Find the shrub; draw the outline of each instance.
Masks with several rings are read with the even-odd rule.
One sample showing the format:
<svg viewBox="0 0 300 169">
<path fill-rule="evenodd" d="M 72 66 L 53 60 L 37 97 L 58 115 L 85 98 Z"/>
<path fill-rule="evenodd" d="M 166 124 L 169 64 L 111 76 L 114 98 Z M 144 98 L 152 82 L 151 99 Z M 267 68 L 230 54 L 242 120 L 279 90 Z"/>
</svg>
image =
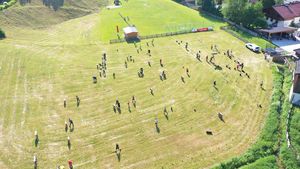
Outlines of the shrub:
<svg viewBox="0 0 300 169">
<path fill-rule="evenodd" d="M 6 37 L 4 31 L 1 30 L 1 27 L 0 30 L 0 39 L 2 39 Z"/>
<path fill-rule="evenodd" d="M 10 0 L 10 1 L 4 4 L 0 5 L 0 11 L 7 8 L 11 6 L 17 2 L 17 0 Z"/>
<path fill-rule="evenodd" d="M 276 158 L 273 154 L 272 156 L 267 156 L 269 157 L 262 158 L 251 164 L 247 165 L 243 167 L 240 168 L 242 169 L 251 169 L 255 168 L 264 169 L 277 169 L 278 167 L 276 165 Z"/>
</svg>

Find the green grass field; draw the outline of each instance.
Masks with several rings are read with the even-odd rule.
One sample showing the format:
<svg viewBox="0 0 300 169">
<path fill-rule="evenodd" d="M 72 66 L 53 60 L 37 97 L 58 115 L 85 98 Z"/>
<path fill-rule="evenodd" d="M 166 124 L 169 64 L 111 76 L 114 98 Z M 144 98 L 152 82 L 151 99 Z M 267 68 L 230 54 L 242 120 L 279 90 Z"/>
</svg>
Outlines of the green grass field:
<svg viewBox="0 0 300 169">
<path fill-rule="evenodd" d="M 102 40 L 107 41 L 111 39 L 117 39 L 116 25 L 122 28 L 127 26 L 127 24 L 122 18 L 119 14 L 120 14 L 124 17 L 129 17 L 129 24 L 136 26 L 138 30 L 140 35 L 149 35 L 153 34 L 170 32 L 186 30 L 190 30 L 193 28 L 206 27 L 210 26 L 216 28 L 225 24 L 215 20 L 213 22 L 208 19 L 199 16 L 199 13 L 184 6 L 179 5 L 173 1 L 167 0 L 155 0 L 151 1 L 145 0 L 131 0 L 133 1 L 123 2 L 123 8 L 112 9 L 108 10 L 108 9 L 103 10 L 100 14 L 100 20 L 96 26 L 97 30 L 96 35 L 98 35 Z"/>
<path fill-rule="evenodd" d="M 24 21 L 13 20 L 14 24 L 2 24 L 8 38 L 0 41 L 0 169 L 33 168 L 33 154 L 37 155 L 39 168 L 54 168 L 58 165 L 67 166 L 67 160 L 73 160 L 75 168 L 89 169 L 96 168 L 209 168 L 225 160 L 242 154 L 255 142 L 263 125 L 269 105 L 272 89 L 272 75 L 269 63 L 265 62 L 262 55 L 254 53 L 245 48 L 243 43 L 217 27 L 224 24 L 200 17 L 198 12 L 189 9 L 167 0 L 129 0 L 129 3 L 123 3 L 123 8 L 108 11 L 104 9 L 98 14 L 94 14 L 38 29 L 32 29 L 30 25 L 15 26 Z M 138 44 L 143 49 L 139 54 L 133 44 L 122 43 L 110 45 L 106 42 L 115 36 L 113 31 L 116 24 L 121 24 L 118 15 L 120 11 L 131 18 L 143 35 L 168 31 L 167 25 L 185 25 L 189 23 L 216 27 L 216 31 L 155 39 L 154 46 L 147 47 L 146 40 Z M 239 72 L 233 70 L 236 64 L 222 53 L 228 49 L 233 49 L 234 58 L 245 63 L 245 71 L 250 74 L 250 79 L 244 76 L 240 77 Z M 100 78 L 95 65 L 101 61 L 102 52 L 107 52 L 108 62 L 107 78 Z M 205 61 L 205 55 L 211 56 L 211 44 L 216 44 L 221 52 L 216 57 L 216 62 L 223 70 L 215 70 L 215 67 Z M 64 132 L 64 123 L 70 116 L 75 124 L 74 132 Z M 127 103 L 134 94 L 137 100 L 137 107 L 128 112 Z M 114 113 L 112 107 L 116 99 L 121 100 L 122 114 Z M 121 162 L 117 160 L 114 150 L 116 142 L 121 146 Z M 39 132 L 40 141 L 38 148 L 34 146 L 34 130 Z M 129 55 L 133 56 L 135 63 L 129 62 L 127 70 L 124 66 L 124 62 Z M 167 80 L 163 81 L 159 80 L 159 72 L 166 70 Z M 178 45 L 175 40 L 189 43 L 189 53 L 184 49 L 184 45 Z M 142 67 L 145 72 L 145 78 L 138 78 L 137 71 Z M 197 61 L 194 53 L 201 49 L 202 62 Z M 224 113 L 225 124 L 218 119 L 217 112 Z M 160 133 L 156 132 L 154 121 L 158 116 Z M 67 150 L 67 136 L 70 136 L 72 144 L 71 150 Z M 76 108 L 76 94 L 81 98 L 81 106 Z M 163 112 L 165 106 L 169 111 L 169 119 L 165 119 Z M 98 84 L 92 84 L 92 75 L 98 75 Z M 260 89 L 260 81 L 264 81 L 265 92 Z M 213 131 L 213 136 L 205 135 L 208 128 Z M 63 107 L 63 98 L 67 98 L 67 108 Z M 217 81 L 217 90 L 212 86 L 213 80 Z M 151 49 L 152 57 L 146 54 L 147 49 Z M 163 59 L 164 67 L 160 67 L 159 59 Z M 185 74 L 186 67 L 190 72 L 190 78 Z M 154 97 L 149 92 L 150 88 L 154 88 Z M 146 65 L 149 60 L 153 67 Z M 181 80 L 181 76 L 186 80 L 185 84 Z M 32 23 L 33 27 L 41 23 Z M 227 69 L 226 65 L 231 66 L 231 70 Z M 111 76 L 116 73 L 116 80 Z M 170 112 L 171 105 L 175 112 Z M 262 108 L 258 108 L 258 104 L 262 104 Z M 3 13 L 0 18 L 5 17 Z"/>
</svg>

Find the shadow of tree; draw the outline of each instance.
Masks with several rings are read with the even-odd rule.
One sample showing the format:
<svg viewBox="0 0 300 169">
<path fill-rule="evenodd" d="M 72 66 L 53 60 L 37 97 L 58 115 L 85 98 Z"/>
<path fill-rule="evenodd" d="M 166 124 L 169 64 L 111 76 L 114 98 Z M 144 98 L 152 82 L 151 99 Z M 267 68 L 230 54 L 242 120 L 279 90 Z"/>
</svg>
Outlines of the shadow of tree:
<svg viewBox="0 0 300 169">
<path fill-rule="evenodd" d="M 27 3 L 31 3 L 31 0 L 19 0 L 19 3 L 22 5 L 26 5 Z M 0 1 L 1 3 L 1 0 Z"/>
<path fill-rule="evenodd" d="M 43 0 L 43 4 L 48 7 L 54 9 L 52 10 L 56 11 L 61 7 L 64 5 L 64 0 Z"/>
</svg>

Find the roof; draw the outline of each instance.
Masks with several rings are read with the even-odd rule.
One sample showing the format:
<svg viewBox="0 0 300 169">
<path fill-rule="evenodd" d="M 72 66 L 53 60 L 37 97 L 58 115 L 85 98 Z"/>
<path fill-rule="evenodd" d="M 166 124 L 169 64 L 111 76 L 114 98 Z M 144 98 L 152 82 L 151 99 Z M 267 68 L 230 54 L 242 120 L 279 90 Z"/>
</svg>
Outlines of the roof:
<svg viewBox="0 0 300 169">
<path fill-rule="evenodd" d="M 296 60 L 295 72 L 293 73 L 297 74 L 300 74 L 300 60 L 298 60 L 297 62 Z"/>
<path fill-rule="evenodd" d="M 292 33 L 296 31 L 297 29 L 298 28 L 288 27 L 275 27 L 271 29 L 260 29 L 261 32 L 269 33 L 270 34 L 279 33 L 283 32 L 281 33 Z"/>
<path fill-rule="evenodd" d="M 294 50 L 297 56 L 299 55 L 300 57 L 300 48 Z"/>
<path fill-rule="evenodd" d="M 286 54 L 286 52 L 281 48 L 266 48 L 265 51 L 265 53 L 269 54 L 271 56 L 285 56 Z"/>
<path fill-rule="evenodd" d="M 139 31 L 135 28 L 137 27 L 129 26 L 131 27 L 127 27 L 123 28 L 124 33 L 127 34 L 132 33 L 136 33 Z"/>
<path fill-rule="evenodd" d="M 267 9 L 266 12 L 267 13 L 269 13 L 269 17 L 273 18 L 272 17 L 272 14 L 271 16 L 272 11 L 278 14 L 277 19 L 280 20 L 290 20 L 295 18 L 296 17 L 300 17 L 300 2 L 294 2 L 292 3 L 280 5 L 276 5 L 271 8 Z"/>
</svg>

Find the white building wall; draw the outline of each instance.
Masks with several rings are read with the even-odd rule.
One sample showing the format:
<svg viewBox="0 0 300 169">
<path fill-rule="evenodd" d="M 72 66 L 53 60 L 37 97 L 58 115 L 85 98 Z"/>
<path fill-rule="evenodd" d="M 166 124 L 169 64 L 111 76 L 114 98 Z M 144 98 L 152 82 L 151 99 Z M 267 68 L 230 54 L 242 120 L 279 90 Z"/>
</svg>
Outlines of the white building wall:
<svg viewBox="0 0 300 169">
<path fill-rule="evenodd" d="M 292 21 L 293 20 L 287 20 L 285 21 L 279 21 L 277 25 L 279 27 L 289 27 Z"/>
<path fill-rule="evenodd" d="M 296 17 L 295 19 L 294 17 L 294 23 L 296 24 L 300 23 L 300 17 Z"/>
<path fill-rule="evenodd" d="M 296 24 L 300 23 L 300 17 L 297 17 L 292 20 L 280 21 L 278 21 L 277 26 L 278 27 L 289 27 L 292 21 L 294 21 L 295 25 Z M 270 18 L 267 19 L 267 24 L 270 25 L 271 25 L 277 21 L 273 19 L 273 20 Z"/>
</svg>

